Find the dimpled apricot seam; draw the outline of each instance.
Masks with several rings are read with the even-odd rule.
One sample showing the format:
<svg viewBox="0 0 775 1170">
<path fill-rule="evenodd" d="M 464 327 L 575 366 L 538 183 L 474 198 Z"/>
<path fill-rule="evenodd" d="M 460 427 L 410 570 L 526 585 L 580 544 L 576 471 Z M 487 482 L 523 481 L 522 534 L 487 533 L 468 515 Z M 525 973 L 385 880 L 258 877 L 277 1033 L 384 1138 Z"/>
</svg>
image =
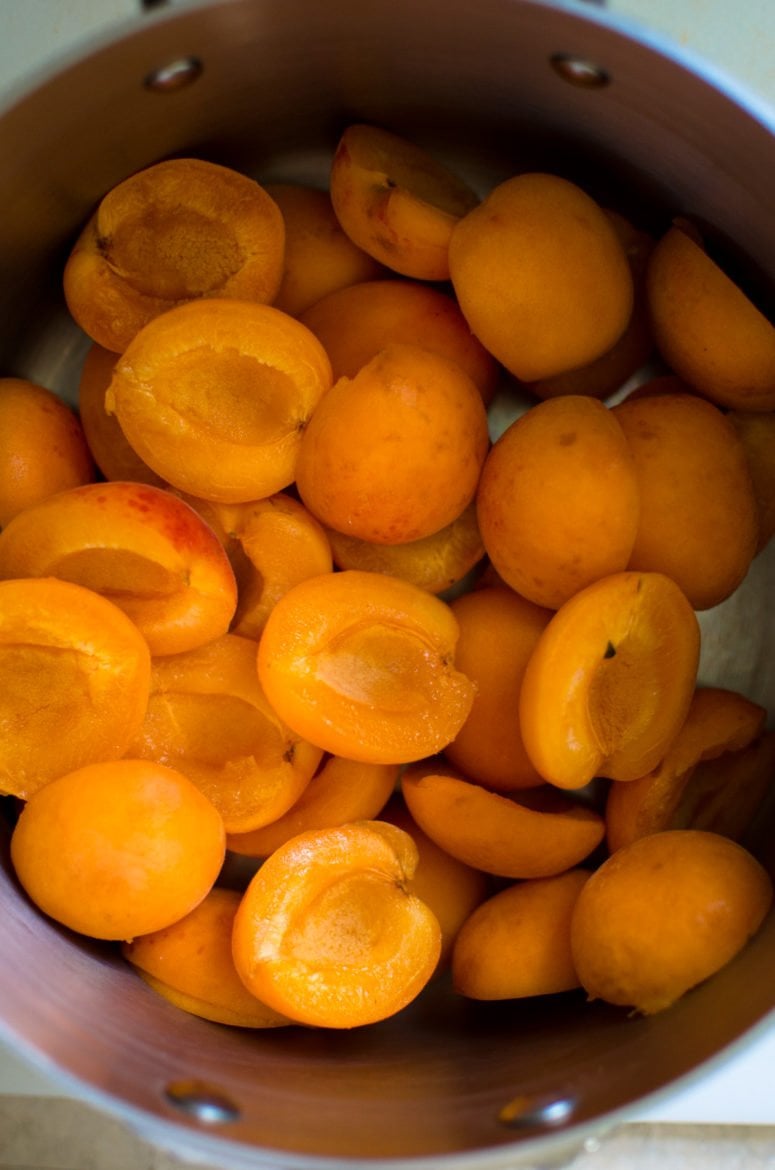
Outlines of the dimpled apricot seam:
<svg viewBox="0 0 775 1170">
<path fill-rule="evenodd" d="M 122 353 L 138 331 L 159 314 L 195 298 L 222 297 L 269 303 L 279 290 L 283 272 L 285 228 L 281 210 L 257 182 L 230 168 L 194 158 L 166 159 L 131 176 L 108 191 L 84 228 L 64 267 L 64 294 L 71 315 L 88 336 L 109 350 Z"/>
<path fill-rule="evenodd" d="M 176 654 L 203 644 L 227 631 L 237 603 L 237 586 L 227 555 L 214 533 L 194 510 L 170 492 L 145 484 L 113 481 L 74 488 L 47 499 L 19 514 L 0 534 L 0 578 L 53 576 L 84 586 L 108 598 L 131 618 L 148 642 L 152 655 Z"/>
<path fill-rule="evenodd" d="M 619 781 L 632 781 L 652 770 L 665 755 L 684 722 L 694 693 L 699 660 L 700 632 L 696 615 L 678 586 L 663 574 L 627 572 L 606 577 L 574 595 L 554 616 L 541 635 L 526 668 L 518 703 L 524 745 L 538 772 L 550 783 L 564 789 L 578 789 L 600 774 Z"/>
<path fill-rule="evenodd" d="M 552 616 L 552 611 L 535 605 L 504 586 L 489 586 L 475 590 L 453 600 L 450 605 L 461 629 L 455 659 L 459 669 L 476 684 L 476 693 L 470 714 L 455 738 L 445 749 L 445 755 L 453 764 L 488 788 L 506 792 L 543 783 L 525 750 L 518 715 L 518 699 L 525 668 L 540 635 Z"/>
<path fill-rule="evenodd" d="M 36 578 L 0 581 L 0 728 L 0 792 L 26 799 L 61 774 L 90 763 L 122 757 L 143 719 L 149 694 L 150 653 L 143 635 L 116 605 L 88 589 L 56 579 Z"/>
<path fill-rule="evenodd" d="M 758 528 L 757 553 L 761 552 L 775 534 L 775 412 L 728 411 L 727 418 L 734 426 L 743 445 L 752 479 L 757 508 Z"/>
<path fill-rule="evenodd" d="M 676 821 L 684 793 L 691 787 L 693 773 L 699 763 L 730 753 L 736 754 L 751 744 L 764 730 L 766 710 L 743 695 L 717 687 L 700 687 L 695 692 L 684 724 L 660 763 L 645 776 L 627 783 L 611 785 L 605 809 L 607 842 L 611 852 L 646 834 L 672 828 L 694 827 Z M 736 798 L 736 785 L 732 783 L 729 798 L 732 803 Z"/>
<path fill-rule="evenodd" d="M 514 421 L 494 444 L 484 464 L 477 494 L 478 521 L 486 550 L 497 572 L 514 590 L 537 605 L 556 609 L 584 586 L 628 566 L 638 526 L 639 495 L 635 463 L 624 434 L 612 411 L 597 400 L 582 396 L 564 396 L 535 405 Z"/>
<path fill-rule="evenodd" d="M 486 405 L 492 400 L 500 377 L 500 366 L 472 333 L 455 300 L 438 289 L 412 280 L 384 279 L 364 282 L 329 294 L 301 315 L 301 319 L 322 342 L 331 360 L 334 379 L 352 377 L 390 343 L 418 344 L 454 361 L 466 371 L 478 387 Z"/>
<path fill-rule="evenodd" d="M 574 868 L 555 876 L 521 882 L 497 892 L 475 910 L 463 925 L 455 943 L 452 958 L 452 976 L 454 989 L 463 996 L 480 1000 L 499 1000 L 556 994 L 576 988 L 580 985 L 571 953 L 571 921 L 577 898 L 590 875 L 586 870 Z"/>
<path fill-rule="evenodd" d="M 259 684 L 256 671 L 256 642 L 229 633 L 193 651 L 153 660 L 150 693 L 145 721 L 130 745 L 128 754 L 158 761 L 183 771 L 221 813 L 227 832 L 245 832 L 267 824 L 287 812 L 308 784 L 321 760 L 322 751 L 303 740 L 282 723 L 268 703 Z"/>
<path fill-rule="evenodd" d="M 710 609 L 728 597 L 744 579 L 756 551 L 758 538 L 758 514 L 754 486 L 744 446 L 733 426 L 719 408 L 693 394 L 651 393 L 625 400 L 611 409 L 632 452 L 640 499 L 639 520 L 628 569 L 663 572 L 675 580 L 696 610 Z"/>
<path fill-rule="evenodd" d="M 420 146 L 386 130 L 371 125 L 353 124 L 344 131 L 336 148 L 329 176 L 329 191 L 336 215 L 343 229 L 358 246 L 393 271 L 419 280 L 444 281 L 449 279 L 448 249 L 453 228 L 460 218 L 479 203 L 478 196 L 456 175 Z"/>
<path fill-rule="evenodd" d="M 300 438 L 317 404 L 331 385 L 330 364 L 324 349 L 311 332 L 293 318 L 268 305 L 215 299 L 184 304 L 154 319 L 140 331 L 118 361 L 106 398 L 106 410 L 116 415 L 126 437 L 141 459 L 168 483 L 195 496 L 226 503 L 247 502 L 274 494 L 294 482 Z"/>
<path fill-rule="evenodd" d="M 588 194 L 572 182 L 553 174 L 525 173 L 497 185 L 479 206 L 460 219 L 452 233 L 449 249 L 451 280 L 461 309 L 472 330 L 493 356 L 522 381 L 532 382 L 558 375 L 596 360 L 615 344 L 628 325 L 633 306 L 633 280 L 626 252 L 609 217 Z"/>
<path fill-rule="evenodd" d="M 71 929 L 94 938 L 125 940 L 160 929 L 187 915 L 212 889 L 225 857 L 225 835 L 222 820 L 214 807 L 183 774 L 152 762 L 124 759 L 92 764 L 58 777 L 30 798 L 22 810 L 11 839 L 11 858 L 18 878 L 31 900 L 47 915 Z"/>
<path fill-rule="evenodd" d="M 571 926 L 572 952 L 579 978 L 590 999 L 601 999 L 613 1004 L 630 1007 L 646 1015 L 667 1009 L 684 994 L 729 963 L 759 928 L 772 903 L 772 882 L 761 864 L 740 845 L 720 835 L 697 830 L 679 829 L 648 835 L 613 853 L 590 877 L 577 899 Z"/>
<path fill-rule="evenodd" d="M 265 694 L 281 719 L 303 737 L 332 754 L 371 763 L 403 763 L 436 753 L 453 738 L 469 712 L 473 697 L 473 684 L 453 666 L 458 627 L 448 604 L 409 583 L 384 575 L 347 570 L 309 579 L 290 590 L 272 610 L 259 643 L 258 672 Z"/>
<path fill-rule="evenodd" d="M 650 259 L 647 276 L 647 289 L 653 329 L 658 348 L 667 365 L 699 393 L 721 406 L 744 410 L 769 410 L 775 408 L 775 328 L 691 235 L 681 226 L 673 226 L 659 239 Z"/>
<path fill-rule="evenodd" d="M 401 791 L 411 815 L 428 836 L 447 852 L 475 869 L 501 877 L 517 879 L 552 876 L 580 863 L 600 844 L 604 835 L 604 820 L 596 811 L 578 804 L 548 786 L 524 791 L 513 797 L 493 792 L 447 767 L 436 765 L 432 761 L 404 770 L 401 782 Z"/>
<path fill-rule="evenodd" d="M 242 894 L 235 890 L 216 887 L 186 916 L 161 930 L 140 936 L 121 945 L 122 954 L 154 991 L 184 1011 L 215 1022 L 238 1027 L 265 1028 L 288 1025 L 290 1021 L 263 1003 L 249 992 L 235 970 L 232 954 L 232 935 L 234 919 Z"/>
<path fill-rule="evenodd" d="M 417 865 L 417 850 L 410 836 L 392 825 L 377 821 L 364 821 L 335 828 L 306 832 L 292 839 L 269 856 L 251 881 L 235 916 L 233 950 L 236 969 L 250 991 L 281 1013 L 304 1024 L 330 1028 L 353 1028 L 392 1016 L 413 1000 L 427 983 L 437 966 L 441 943 L 440 927 L 429 907 L 406 889 Z"/>
<path fill-rule="evenodd" d="M 363 281 L 379 279 L 385 271 L 382 265 L 352 242 L 339 224 L 328 192 L 291 183 L 267 183 L 264 188 L 281 210 L 285 225 L 284 271 L 279 291 L 272 301 L 275 307 L 297 317 L 322 298 L 335 291 Z"/>
<path fill-rule="evenodd" d="M 473 499 L 489 444 L 487 415 L 482 399 L 468 375 L 455 363 L 419 346 L 395 344 L 384 349 L 351 379 L 341 377 L 319 403 L 300 440 L 295 483 L 303 502 L 324 525 L 360 539 L 387 544 L 400 544 L 425 538 L 452 523 Z"/>
<path fill-rule="evenodd" d="M 285 814 L 262 827 L 249 832 L 227 834 L 227 848 L 238 855 L 262 858 L 268 856 L 292 837 L 308 830 L 335 827 L 354 821 L 375 819 L 382 811 L 398 783 L 399 765 L 369 764 L 329 755 L 298 798 Z"/>
<path fill-rule="evenodd" d="M 0 526 L 4 526 L 19 512 L 59 491 L 90 482 L 95 478 L 95 469 L 81 422 L 71 408 L 53 392 L 26 379 L 6 377 L 0 379 Z"/>
</svg>

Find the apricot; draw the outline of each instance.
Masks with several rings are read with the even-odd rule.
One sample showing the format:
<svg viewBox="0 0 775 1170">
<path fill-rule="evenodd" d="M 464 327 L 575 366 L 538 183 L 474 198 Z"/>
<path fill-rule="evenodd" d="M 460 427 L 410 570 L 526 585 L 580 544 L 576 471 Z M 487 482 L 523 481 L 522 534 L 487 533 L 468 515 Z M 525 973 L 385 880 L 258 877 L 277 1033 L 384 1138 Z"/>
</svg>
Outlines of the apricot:
<svg viewBox="0 0 775 1170">
<path fill-rule="evenodd" d="M 395 344 L 384 349 L 351 379 L 341 377 L 320 402 L 301 437 L 296 468 L 296 486 L 304 504 L 325 526 L 374 543 L 397 544 L 423 539 L 452 523 L 473 499 L 489 444 L 486 409 L 473 382 L 457 364 L 418 346 Z"/>
<path fill-rule="evenodd" d="M 625 250 L 607 214 L 586 192 L 570 181 L 554 174 L 524 173 L 495 186 L 480 205 L 463 216 L 453 230 L 449 247 L 449 271 L 458 303 L 473 332 L 496 359 L 522 381 L 533 382 L 558 375 L 596 360 L 617 342 L 630 321 L 634 298 L 632 275 Z"/>
<path fill-rule="evenodd" d="M 563 789 L 581 788 L 598 775 L 629 782 L 650 772 L 666 754 L 685 721 L 695 689 L 700 649 L 700 631 L 695 613 L 678 586 L 663 574 L 626 572 L 604 578 L 576 594 L 554 615 L 539 638 L 524 673 L 518 706 L 524 745 L 537 771 L 549 782 Z"/>
<path fill-rule="evenodd" d="M 765 731 L 748 746 L 698 763 L 692 772 L 689 783 L 685 785 L 671 827 L 703 829 L 724 835 L 745 844 L 750 831 L 756 827 L 760 810 L 772 792 L 775 775 L 775 731 Z"/>
<path fill-rule="evenodd" d="M 612 409 L 632 453 L 641 501 L 639 521 L 628 569 L 662 572 L 675 580 L 696 610 L 710 609 L 731 595 L 747 574 L 758 544 L 758 519 L 756 498 L 745 449 L 734 427 L 717 407 L 692 394 L 654 394 L 628 399 Z"/>
<path fill-rule="evenodd" d="M 106 410 L 116 417 L 129 442 L 140 458 L 168 483 L 195 496 L 226 503 L 247 502 L 274 494 L 294 481 L 300 438 L 315 407 L 331 385 L 330 363 L 321 345 L 310 331 L 293 318 L 268 305 L 220 299 L 190 302 L 160 315 L 141 330 L 118 361 L 106 398 Z"/>
<path fill-rule="evenodd" d="M 762 706 L 733 691 L 717 687 L 699 687 L 694 694 L 684 723 L 669 749 L 655 768 L 642 777 L 626 784 L 614 784 L 610 789 L 606 805 L 607 842 L 611 852 L 646 834 L 672 828 L 696 827 L 690 822 L 683 822 L 684 796 L 689 794 L 695 769 L 702 761 L 711 760 L 728 753 L 736 754 L 750 745 L 763 732 L 767 713 Z M 729 803 L 734 804 L 740 797 L 730 773 Z"/>
<path fill-rule="evenodd" d="M 650 258 L 647 276 L 647 290 L 653 329 L 658 349 L 668 366 L 698 392 L 721 406 L 742 410 L 769 410 L 775 408 L 775 327 L 704 249 L 702 243 L 680 225 L 672 225 L 659 240 Z"/>
<path fill-rule="evenodd" d="M 82 428 L 95 462 L 106 479 L 147 483 L 157 487 L 165 486 L 165 482 L 142 461 L 128 442 L 115 416 L 105 410 L 105 396 L 113 376 L 118 355 L 93 343 L 86 354 L 79 379 L 78 404 Z"/>
<path fill-rule="evenodd" d="M 225 856 L 225 837 L 222 820 L 213 806 L 184 775 L 172 769 L 146 761 L 127 759 L 91 764 L 59 776 L 28 799 L 11 836 L 11 858 L 18 879 L 32 901 L 45 914 L 74 931 L 99 939 L 125 940 L 163 928 L 188 914 L 212 888 Z"/>
<path fill-rule="evenodd" d="M 758 524 L 757 552 L 761 552 L 775 534 L 775 445 L 775 412 L 764 412 L 731 410 L 726 416 L 733 425 L 743 445 L 751 474 L 757 510 Z"/>
<path fill-rule="evenodd" d="M 285 226 L 284 270 L 279 290 L 272 302 L 274 306 L 296 317 L 328 294 L 362 281 L 378 279 L 384 272 L 384 267 L 355 244 L 343 230 L 337 218 L 328 192 L 293 183 L 268 183 L 263 187 L 281 210 Z"/>
<path fill-rule="evenodd" d="M 178 158 L 162 161 L 128 177 L 105 194 L 75 244 L 64 268 L 64 294 L 71 316 L 90 338 L 108 349 L 121 354 L 141 328 L 164 311 L 195 299 L 215 297 L 261 302 L 272 302 L 282 282 L 284 255 L 284 221 L 279 208 L 258 183 L 235 170 L 200 159 Z"/>
<path fill-rule="evenodd" d="M 473 868 L 502 877 L 515 879 L 551 876 L 578 864 L 592 853 L 604 837 L 604 819 L 593 809 L 585 807 L 546 785 L 511 796 L 490 791 L 475 782 L 432 762 L 404 771 L 400 788 L 411 815 L 425 833 L 449 854 Z"/>
<path fill-rule="evenodd" d="M 421 146 L 385 129 L 370 125 L 352 124 L 341 135 L 333 159 L 329 177 L 330 196 L 337 217 L 346 234 L 362 249 L 391 270 L 420 280 L 443 281 L 449 278 L 448 249 L 453 228 L 460 218 L 479 203 L 478 196 L 468 185 Z"/>
<path fill-rule="evenodd" d="M 454 989 L 461 995 L 478 1000 L 499 1000 L 556 994 L 576 988 L 579 984 L 571 951 L 571 922 L 577 899 L 590 874 L 586 870 L 574 868 L 555 876 L 524 881 L 498 891 L 474 910 L 460 930 L 452 953 L 452 976 Z"/>
<path fill-rule="evenodd" d="M 581 982 L 589 997 L 632 1008 L 647 1015 L 661 1011 L 730 962 L 757 931 L 772 904 L 772 884 L 767 873 L 754 856 L 729 838 L 699 830 L 679 829 L 652 834 L 632 842 L 609 857 L 587 881 L 576 902 L 571 927 L 572 956 Z"/>
<path fill-rule="evenodd" d="M 73 488 L 42 501 L 19 515 L 0 534 L 0 578 L 52 576 L 78 584 L 104 595 L 127 614 L 141 631 L 154 655 L 176 654 L 203 644 L 227 631 L 237 603 L 236 581 L 225 551 L 208 525 L 184 502 L 163 489 L 144 484 L 114 481 Z"/>
<path fill-rule="evenodd" d="M 375 573 L 347 570 L 311 578 L 293 587 L 273 608 L 259 643 L 258 674 L 266 696 L 280 718 L 304 738 L 333 754 L 369 763 L 402 763 L 436 753 L 454 737 L 471 709 L 474 685 L 453 666 L 458 625 L 448 605 L 433 595 L 399 579 Z"/>
<path fill-rule="evenodd" d="M 420 345 L 454 361 L 463 368 L 477 385 L 486 405 L 492 400 L 500 378 L 500 366 L 472 332 L 454 298 L 437 288 L 412 280 L 383 279 L 362 282 L 327 295 L 301 315 L 301 320 L 322 342 L 331 361 L 334 379 L 352 377 L 390 343 Z"/>
<path fill-rule="evenodd" d="M 23 378 L 0 377 L 0 527 L 4 526 L 19 512 L 59 491 L 92 481 L 95 477 L 95 468 L 80 421 L 72 409 L 52 391 Z"/>
<path fill-rule="evenodd" d="M 250 882 L 235 917 L 232 950 L 237 971 L 250 991 L 276 1010 L 303 1024 L 331 1028 L 350 1028 L 372 1023 L 397 1013 L 417 996 L 436 969 L 442 940 L 439 924 L 426 904 L 406 890 L 417 863 L 417 850 L 408 834 L 388 823 L 364 821 L 354 824 L 303 833 L 279 848 L 268 858 Z"/>
<path fill-rule="evenodd" d="M 387 545 L 364 540 L 331 529 L 327 530 L 334 561 L 340 569 L 355 569 L 382 573 L 398 577 L 435 594 L 442 593 L 456 585 L 484 559 L 484 547 L 478 525 L 475 502 L 473 500 L 454 521 L 427 537 L 401 544 Z"/>
<path fill-rule="evenodd" d="M 249 992 L 236 972 L 232 955 L 232 935 L 234 920 L 241 898 L 239 891 L 214 887 L 193 911 L 166 927 L 122 943 L 121 953 L 151 988 L 177 1007 L 199 1017 L 226 1025 L 254 1028 L 286 1026 L 290 1021 L 264 1004 Z"/>
<path fill-rule="evenodd" d="M 510 424 L 490 450 L 483 468 L 477 495 L 478 521 L 486 551 L 502 579 L 525 598 L 539 606 L 556 609 L 585 586 L 628 567 L 638 527 L 639 493 L 635 462 L 623 432 L 614 414 L 599 401 L 583 396 L 564 396 L 537 404 Z"/>
<path fill-rule="evenodd" d="M 522 739 L 519 717 L 519 695 L 525 668 L 542 632 L 552 616 L 552 611 L 536 606 L 504 586 L 488 586 L 460 596 L 449 603 L 461 629 L 455 658 L 458 668 L 476 684 L 476 692 L 470 713 L 456 737 L 445 749 L 445 755 L 452 763 L 486 787 L 506 792 L 544 782 L 527 755 Z"/>
<path fill-rule="evenodd" d="M 320 762 L 323 753 L 294 733 L 279 719 L 263 694 L 256 672 L 257 643 L 230 633 L 191 651 L 153 660 L 147 715 L 128 748 L 131 755 L 167 764 L 183 772 L 208 798 L 218 810 L 228 833 L 246 832 L 267 824 L 287 812 L 306 788 Z"/>
<path fill-rule="evenodd" d="M 399 765 L 369 764 L 329 755 L 286 814 L 259 828 L 248 832 L 232 833 L 227 836 L 227 846 L 230 851 L 243 856 L 265 858 L 293 837 L 308 830 L 335 827 L 354 821 L 371 820 L 381 814 L 397 783 L 399 771 Z"/>
<path fill-rule="evenodd" d="M 0 792 L 27 799 L 58 776 L 84 765 L 122 757 L 142 720 L 149 695 L 150 657 L 147 643 L 133 622 L 110 601 L 78 585 L 52 578 L 0 581 L 0 725 L 5 729 L 0 745 Z"/>
</svg>

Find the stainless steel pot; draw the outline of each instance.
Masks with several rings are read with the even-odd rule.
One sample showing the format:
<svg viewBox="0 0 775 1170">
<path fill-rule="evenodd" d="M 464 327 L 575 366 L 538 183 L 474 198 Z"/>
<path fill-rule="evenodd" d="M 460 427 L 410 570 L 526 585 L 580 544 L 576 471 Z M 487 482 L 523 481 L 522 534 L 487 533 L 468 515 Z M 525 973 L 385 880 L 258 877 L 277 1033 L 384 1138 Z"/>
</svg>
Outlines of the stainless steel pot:
<svg viewBox="0 0 775 1170">
<path fill-rule="evenodd" d="M 0 114 L 0 373 L 27 376 L 72 396 L 86 342 L 66 317 L 59 290 L 62 263 L 76 231 L 102 193 L 130 172 L 171 153 L 194 153 L 236 166 L 258 177 L 324 181 L 337 134 L 351 120 L 379 123 L 431 147 L 482 188 L 527 166 L 565 172 L 659 230 L 673 213 L 690 213 L 709 226 L 712 244 L 763 306 L 775 285 L 775 114 L 697 65 L 589 5 L 533 0 L 243 0 L 211 0 L 147 13 L 32 85 Z M 488 1005 L 457 1000 L 441 984 L 394 1020 L 348 1034 L 307 1031 L 250 1034 L 187 1017 L 156 997 L 109 949 L 72 936 L 35 913 L 21 896 L 7 865 L 7 833 L 0 827 L 0 1032 L 33 1061 L 76 1085 L 93 1103 L 126 1119 L 152 1140 L 190 1156 L 236 1167 L 430 1166 L 487 1168 L 560 1164 L 592 1133 L 626 1115 L 632 1107 L 735 1051 L 774 1021 L 775 919 L 729 967 L 662 1015 L 640 1020 L 571 994 L 546 1001 Z M 701 680 L 734 686 L 775 711 L 773 556 L 764 554 L 735 598 L 702 617 L 704 645 Z M 761 842 L 772 837 L 770 820 L 761 823 Z"/>
</svg>

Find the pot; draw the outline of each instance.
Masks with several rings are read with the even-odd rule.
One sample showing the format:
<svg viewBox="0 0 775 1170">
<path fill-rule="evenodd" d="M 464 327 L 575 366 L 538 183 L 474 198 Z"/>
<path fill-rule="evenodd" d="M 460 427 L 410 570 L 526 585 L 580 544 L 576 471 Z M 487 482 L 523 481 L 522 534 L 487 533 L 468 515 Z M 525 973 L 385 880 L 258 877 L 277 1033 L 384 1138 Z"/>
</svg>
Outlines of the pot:
<svg viewBox="0 0 775 1170">
<path fill-rule="evenodd" d="M 170 154 L 198 154 L 266 180 L 325 181 L 332 148 L 345 125 L 355 120 L 383 125 L 428 147 L 483 190 L 521 169 L 549 169 L 576 179 L 601 200 L 613 195 L 644 225 L 661 231 L 674 213 L 689 213 L 706 227 L 718 255 L 766 310 L 775 286 L 775 223 L 771 201 L 775 164 L 775 114 L 701 65 L 593 7 L 557 0 L 329 0 L 206 0 L 147 12 L 32 84 L 0 114 L 1 372 L 31 378 L 72 399 L 87 341 L 71 323 L 61 300 L 61 267 L 77 231 L 102 194 L 127 174 Z M 37 914 L 20 893 L 8 865 L 7 829 L 2 825 L 0 885 L 0 1032 L 20 1053 L 162 1147 L 225 1167 L 441 1166 L 486 1169 L 563 1163 L 591 1136 L 747 1043 L 775 1022 L 775 920 L 771 920 L 733 963 L 664 1013 L 641 1019 L 573 994 L 528 1002 L 476 1004 L 454 997 L 441 981 L 392 1021 L 340 1034 L 309 1030 L 247 1033 L 185 1015 L 154 995 L 110 949 L 73 935 Z M 774 556 L 763 553 L 735 597 L 701 617 L 704 642 L 700 681 L 735 687 L 775 712 Z M 770 864 L 771 818 L 759 824 L 763 860 Z"/>
</svg>

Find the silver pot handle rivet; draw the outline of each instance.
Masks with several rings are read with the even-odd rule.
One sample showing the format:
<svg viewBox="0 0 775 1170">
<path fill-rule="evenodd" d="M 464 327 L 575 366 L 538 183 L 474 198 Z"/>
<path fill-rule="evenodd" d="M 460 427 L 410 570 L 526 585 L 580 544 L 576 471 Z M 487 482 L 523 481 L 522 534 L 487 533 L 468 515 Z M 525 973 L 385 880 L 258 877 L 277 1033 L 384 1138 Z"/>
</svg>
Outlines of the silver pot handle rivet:
<svg viewBox="0 0 775 1170">
<path fill-rule="evenodd" d="M 573 1099 L 551 1096 L 518 1095 L 502 1107 L 498 1114 L 498 1121 L 504 1125 L 514 1127 L 539 1126 L 551 1127 L 563 1124 L 570 1118 L 574 1110 Z"/>
<path fill-rule="evenodd" d="M 555 71 L 564 81 L 577 87 L 590 89 L 604 87 L 610 83 L 610 78 L 605 69 L 595 63 L 572 54 L 556 53 L 550 59 L 550 64 Z"/>
<path fill-rule="evenodd" d="M 185 1079 L 169 1083 L 165 1088 L 165 1096 L 170 1103 L 178 1109 L 199 1121 L 208 1125 L 221 1124 L 237 1120 L 240 1115 L 240 1111 L 236 1104 L 219 1090 L 201 1081 Z"/>
<path fill-rule="evenodd" d="M 169 93 L 177 91 L 195 82 L 201 75 L 203 71 L 203 64 L 199 58 L 192 56 L 179 58 L 150 72 L 144 79 L 144 87 L 152 92 L 163 93 Z"/>
</svg>

